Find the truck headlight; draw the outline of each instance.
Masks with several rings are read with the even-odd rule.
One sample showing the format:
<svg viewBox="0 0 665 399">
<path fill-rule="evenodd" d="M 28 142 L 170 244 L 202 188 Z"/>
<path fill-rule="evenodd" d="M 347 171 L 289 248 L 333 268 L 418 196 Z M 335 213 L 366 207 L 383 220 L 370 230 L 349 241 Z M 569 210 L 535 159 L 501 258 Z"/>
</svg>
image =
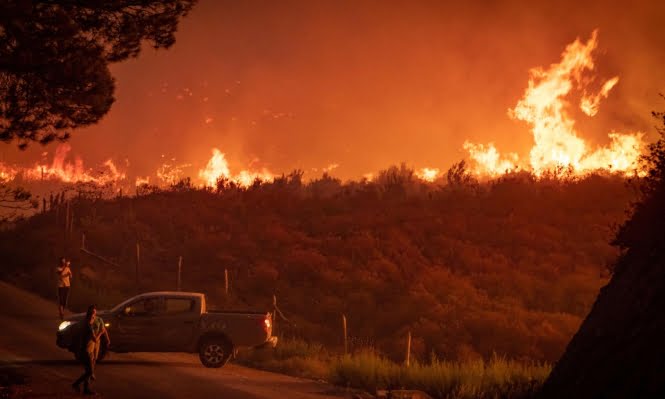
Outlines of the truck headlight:
<svg viewBox="0 0 665 399">
<path fill-rule="evenodd" d="M 62 331 L 69 327 L 69 326 L 73 324 L 72 322 L 68 321 L 64 321 L 61 323 L 60 324 L 58 328 L 58 331 Z"/>
</svg>

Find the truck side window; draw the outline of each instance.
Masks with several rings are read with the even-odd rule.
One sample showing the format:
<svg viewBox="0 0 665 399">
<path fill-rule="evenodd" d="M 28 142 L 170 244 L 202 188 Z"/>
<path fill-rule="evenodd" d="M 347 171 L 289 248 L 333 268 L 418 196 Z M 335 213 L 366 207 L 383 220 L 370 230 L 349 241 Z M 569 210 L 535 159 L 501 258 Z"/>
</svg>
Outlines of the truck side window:
<svg viewBox="0 0 665 399">
<path fill-rule="evenodd" d="M 195 302 L 193 299 L 183 298 L 166 298 L 165 314 L 177 314 L 186 313 L 194 311 L 195 307 Z"/>
<path fill-rule="evenodd" d="M 125 313 L 129 316 L 153 316 L 160 313 L 160 301 L 156 298 L 147 298 L 142 300 L 134 302 L 125 308 L 126 309 Z"/>
</svg>

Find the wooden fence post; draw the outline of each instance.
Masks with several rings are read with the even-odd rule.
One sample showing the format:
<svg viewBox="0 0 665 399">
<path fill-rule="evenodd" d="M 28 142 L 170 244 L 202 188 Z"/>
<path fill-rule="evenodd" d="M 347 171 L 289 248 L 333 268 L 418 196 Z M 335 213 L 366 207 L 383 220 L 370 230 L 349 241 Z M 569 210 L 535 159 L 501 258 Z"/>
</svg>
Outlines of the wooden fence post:
<svg viewBox="0 0 665 399">
<path fill-rule="evenodd" d="M 277 301 L 276 296 L 277 295 L 273 294 L 273 314 L 272 327 L 273 335 L 277 335 L 274 333 L 276 330 L 277 310 Z"/>
<path fill-rule="evenodd" d="M 177 291 L 181 291 L 182 289 L 181 284 L 181 280 L 182 262 L 182 256 L 179 256 L 178 266 L 177 273 Z"/>
<path fill-rule="evenodd" d="M 411 343 L 411 331 L 408 332 L 407 344 L 406 357 L 406 362 L 405 360 L 406 367 L 409 367 L 410 365 L 410 361 Z"/>
<path fill-rule="evenodd" d="M 65 237 L 67 237 L 68 227 L 69 227 L 70 211 L 70 203 L 68 200 L 66 203 L 66 210 L 64 228 L 65 226 Z"/>
<path fill-rule="evenodd" d="M 136 244 L 136 262 L 135 273 L 136 285 L 137 293 L 140 289 L 140 272 L 139 274 L 140 266 L 140 245 L 138 241 Z"/>
<path fill-rule="evenodd" d="M 343 313 L 342 317 L 343 325 L 343 331 L 344 351 L 344 355 L 346 355 L 348 354 L 348 350 L 347 331 L 347 322 L 346 317 Z"/>
<path fill-rule="evenodd" d="M 228 296 L 229 281 L 228 280 L 228 271 L 226 268 L 224 271 L 225 289 L 225 295 Z"/>
</svg>

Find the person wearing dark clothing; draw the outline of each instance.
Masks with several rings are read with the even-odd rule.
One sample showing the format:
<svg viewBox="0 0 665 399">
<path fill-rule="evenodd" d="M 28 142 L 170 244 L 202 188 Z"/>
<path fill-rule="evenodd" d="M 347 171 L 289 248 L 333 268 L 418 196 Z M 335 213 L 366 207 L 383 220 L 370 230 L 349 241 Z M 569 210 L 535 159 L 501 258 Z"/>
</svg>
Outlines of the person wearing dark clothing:
<svg viewBox="0 0 665 399">
<path fill-rule="evenodd" d="M 84 365 L 84 373 L 71 385 L 75 391 L 80 392 L 80 387 L 83 383 L 83 393 L 87 395 L 91 395 L 95 393 L 89 389 L 91 381 L 95 379 L 95 368 L 98 351 L 98 345 L 101 335 L 107 334 L 102 321 L 100 329 L 97 319 L 95 305 L 90 305 L 88 308 L 85 321 L 81 323 L 79 357 Z"/>
</svg>

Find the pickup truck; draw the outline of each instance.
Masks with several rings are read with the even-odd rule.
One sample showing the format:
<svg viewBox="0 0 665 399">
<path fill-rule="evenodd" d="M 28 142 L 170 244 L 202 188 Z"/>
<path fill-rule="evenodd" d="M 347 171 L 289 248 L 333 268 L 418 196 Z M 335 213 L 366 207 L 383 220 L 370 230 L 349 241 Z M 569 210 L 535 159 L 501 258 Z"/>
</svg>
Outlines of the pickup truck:
<svg viewBox="0 0 665 399">
<path fill-rule="evenodd" d="M 216 368 L 224 365 L 237 348 L 275 346 L 277 342 L 277 337 L 272 336 L 272 315 L 268 312 L 214 311 L 206 309 L 205 295 L 200 293 L 180 292 L 150 292 L 133 297 L 108 310 L 99 310 L 97 314 L 105 323 L 111 342 L 110 346 L 102 339 L 98 360 L 102 359 L 108 351 L 120 353 L 131 352 L 179 352 L 198 353 L 201 362 L 205 367 Z M 56 346 L 67 349 L 75 354 L 79 354 L 81 323 L 85 318 L 85 313 L 71 315 L 60 324 L 56 336 Z"/>
</svg>

